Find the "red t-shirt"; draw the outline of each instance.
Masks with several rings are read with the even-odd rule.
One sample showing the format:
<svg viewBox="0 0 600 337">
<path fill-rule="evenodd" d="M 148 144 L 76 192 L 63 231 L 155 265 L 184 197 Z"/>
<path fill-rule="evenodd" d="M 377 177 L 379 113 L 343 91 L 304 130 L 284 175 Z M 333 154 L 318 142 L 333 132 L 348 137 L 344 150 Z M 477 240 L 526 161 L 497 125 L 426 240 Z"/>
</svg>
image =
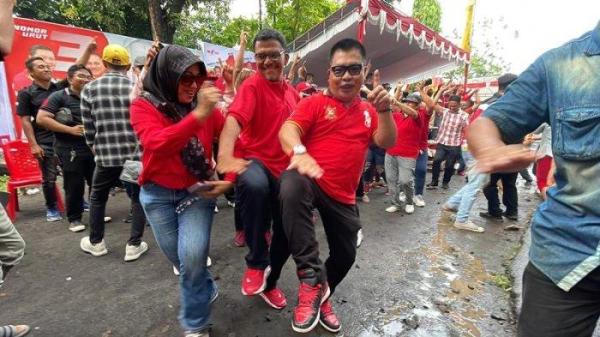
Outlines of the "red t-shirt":
<svg viewBox="0 0 600 337">
<path fill-rule="evenodd" d="M 392 156 L 397 156 L 416 159 L 420 150 L 422 134 L 422 123 L 420 114 L 416 119 L 406 115 L 403 112 L 399 111 L 392 114 L 397 130 L 397 137 L 396 144 L 385 152 Z"/>
<path fill-rule="evenodd" d="M 421 125 L 421 133 L 420 150 L 427 150 L 428 148 L 429 126 L 432 114 L 428 114 L 428 113 L 427 109 L 423 108 L 419 108 L 418 113 L 419 111 L 420 118 L 422 122 Z"/>
<path fill-rule="evenodd" d="M 229 108 L 229 116 L 235 117 L 242 129 L 239 140 L 239 144 L 243 149 L 246 159 L 259 159 L 275 177 L 279 176 L 289 163 L 289 157 L 283 152 L 278 135 L 279 131 L 283 123 L 290 115 L 299 100 L 299 96 L 292 86 L 284 81 L 272 82 L 265 79 L 260 73 L 256 73 L 243 83 Z"/>
<path fill-rule="evenodd" d="M 334 199 L 345 204 L 355 204 L 355 194 L 363 168 L 365 158 L 369 143 L 378 126 L 378 116 L 374 108 L 370 103 L 362 101 L 357 97 L 348 108 L 341 102 L 322 93 L 303 99 L 298 105 L 289 120 L 297 125 L 302 131 L 302 141 L 308 152 L 316 161 L 324 171 L 323 176 L 315 181 L 325 193 Z"/>
<path fill-rule="evenodd" d="M 175 124 L 145 99 L 137 98 L 132 103 L 130 107 L 130 120 L 143 148 L 143 155 L 142 160 L 143 168 L 139 178 L 140 185 L 151 182 L 170 189 L 184 189 L 199 181 L 189 173 L 184 165 L 180 153 L 193 135 L 197 136 L 204 148 L 206 157 L 212 159 L 212 145 L 215 138 L 219 136 L 224 124 L 224 116 L 218 111 L 213 111 L 212 115 L 202 122 L 198 122 L 191 113 Z M 226 180 L 231 180 L 228 176 Z"/>
</svg>

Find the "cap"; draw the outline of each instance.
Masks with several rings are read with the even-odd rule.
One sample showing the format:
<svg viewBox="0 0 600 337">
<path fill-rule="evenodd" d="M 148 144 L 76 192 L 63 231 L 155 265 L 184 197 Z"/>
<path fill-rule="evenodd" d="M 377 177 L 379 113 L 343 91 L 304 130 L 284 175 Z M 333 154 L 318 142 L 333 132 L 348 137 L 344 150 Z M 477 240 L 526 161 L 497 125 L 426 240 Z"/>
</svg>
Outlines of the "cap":
<svg viewBox="0 0 600 337">
<path fill-rule="evenodd" d="M 311 94 L 317 91 L 317 90 L 314 86 L 307 82 L 299 82 L 301 83 L 297 84 L 296 89 L 298 92 L 304 93 Z"/>
<path fill-rule="evenodd" d="M 144 56 L 139 56 L 134 59 L 134 64 L 132 64 L 136 67 L 139 67 L 144 66 L 146 59 Z"/>
<path fill-rule="evenodd" d="M 113 65 L 120 66 L 125 66 L 131 64 L 129 54 L 127 50 L 123 47 L 119 45 L 115 44 L 109 44 L 104 48 L 102 56 L 102 60 Z"/>
<path fill-rule="evenodd" d="M 416 93 L 411 93 L 413 94 L 410 94 L 402 100 L 405 102 L 411 102 L 417 104 L 417 105 L 421 103 L 422 100 L 420 96 Z"/>
</svg>

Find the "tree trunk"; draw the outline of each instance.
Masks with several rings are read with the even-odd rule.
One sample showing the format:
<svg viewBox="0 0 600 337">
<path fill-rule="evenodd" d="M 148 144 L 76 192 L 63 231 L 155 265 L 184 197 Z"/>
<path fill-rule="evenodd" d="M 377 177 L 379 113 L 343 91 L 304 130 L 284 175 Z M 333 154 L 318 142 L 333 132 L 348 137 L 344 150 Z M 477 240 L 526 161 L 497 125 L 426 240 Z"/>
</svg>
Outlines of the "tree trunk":
<svg viewBox="0 0 600 337">
<path fill-rule="evenodd" d="M 165 34 L 166 30 L 166 24 L 163 19 L 163 15 L 162 11 L 160 7 L 160 0 L 148 0 L 149 14 L 151 24 L 152 36 L 154 40 L 158 40 L 163 42 L 167 42 Z"/>
</svg>

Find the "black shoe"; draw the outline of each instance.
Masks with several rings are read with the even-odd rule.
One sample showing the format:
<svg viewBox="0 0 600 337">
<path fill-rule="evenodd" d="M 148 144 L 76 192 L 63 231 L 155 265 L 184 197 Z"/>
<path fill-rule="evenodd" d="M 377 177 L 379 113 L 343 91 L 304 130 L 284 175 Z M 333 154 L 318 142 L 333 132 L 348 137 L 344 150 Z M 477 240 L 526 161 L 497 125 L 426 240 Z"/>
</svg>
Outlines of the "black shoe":
<svg viewBox="0 0 600 337">
<path fill-rule="evenodd" d="M 442 185 L 442 189 L 447 189 L 445 190 L 449 189 L 449 185 L 447 183 L 443 183 Z"/>
<path fill-rule="evenodd" d="M 479 213 L 480 217 L 488 219 L 497 220 L 502 221 L 503 219 L 502 214 L 491 214 L 487 212 L 481 212 Z"/>
<path fill-rule="evenodd" d="M 502 215 L 507 218 L 511 220 L 516 221 L 518 220 L 518 213 L 508 214 L 510 213 L 503 212 L 503 214 Z"/>
<path fill-rule="evenodd" d="M 431 183 L 426 185 L 427 187 L 427 189 L 437 189 L 438 185 L 437 183 Z"/>
<path fill-rule="evenodd" d="M 126 223 L 131 223 L 133 219 L 132 213 L 129 213 L 126 219 L 123 219 L 123 222 Z"/>
</svg>

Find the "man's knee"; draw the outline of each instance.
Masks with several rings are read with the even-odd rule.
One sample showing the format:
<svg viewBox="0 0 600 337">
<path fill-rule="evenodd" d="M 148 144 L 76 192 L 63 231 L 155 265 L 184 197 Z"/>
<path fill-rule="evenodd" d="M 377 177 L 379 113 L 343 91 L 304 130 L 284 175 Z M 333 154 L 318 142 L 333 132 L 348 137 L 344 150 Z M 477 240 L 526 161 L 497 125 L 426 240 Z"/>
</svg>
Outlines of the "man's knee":
<svg viewBox="0 0 600 337">
<path fill-rule="evenodd" d="M 307 177 L 302 175 L 296 170 L 290 170 L 282 173 L 280 185 L 280 197 L 283 202 L 291 200 L 297 200 L 297 199 L 305 196 L 309 192 L 310 188 L 310 179 Z"/>
</svg>

